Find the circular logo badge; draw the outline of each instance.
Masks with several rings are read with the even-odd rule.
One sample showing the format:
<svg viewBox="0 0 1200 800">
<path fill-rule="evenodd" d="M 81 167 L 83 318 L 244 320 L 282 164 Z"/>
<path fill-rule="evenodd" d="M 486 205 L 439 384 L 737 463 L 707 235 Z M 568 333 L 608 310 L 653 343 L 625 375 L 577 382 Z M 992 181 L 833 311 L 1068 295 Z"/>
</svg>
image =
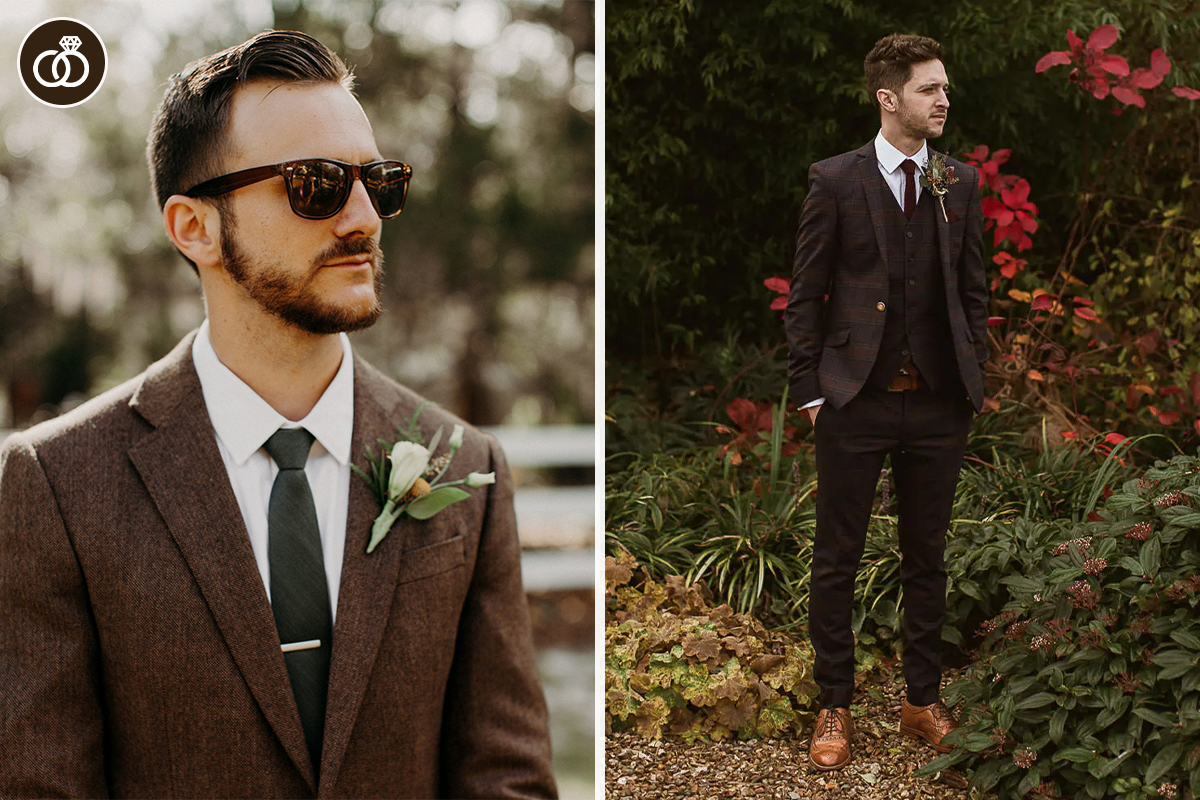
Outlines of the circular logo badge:
<svg viewBox="0 0 1200 800">
<path fill-rule="evenodd" d="M 29 32 L 22 43 L 18 60 L 22 82 L 28 92 L 38 101 L 51 107 L 68 108 L 84 103 L 100 88 L 106 73 L 108 60 L 104 44 L 90 26 L 78 20 L 62 17 L 45 21 Z"/>
</svg>

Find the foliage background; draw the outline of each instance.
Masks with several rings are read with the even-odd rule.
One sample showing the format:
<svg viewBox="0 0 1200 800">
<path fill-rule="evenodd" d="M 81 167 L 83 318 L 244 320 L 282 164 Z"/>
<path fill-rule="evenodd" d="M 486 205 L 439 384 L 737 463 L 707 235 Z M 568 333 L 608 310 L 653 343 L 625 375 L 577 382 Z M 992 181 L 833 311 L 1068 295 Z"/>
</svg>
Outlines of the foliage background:
<svg viewBox="0 0 1200 800">
<path fill-rule="evenodd" d="M 0 428 L 24 426 L 137 374 L 204 318 L 197 279 L 167 241 L 150 189 L 144 154 L 146 130 L 167 78 L 193 59 L 242 41 L 263 28 L 294 28 L 313 34 L 345 59 L 357 73 L 357 90 L 384 154 L 412 163 L 415 175 L 405 213 L 384 226 L 382 245 L 386 257 L 385 314 L 375 327 L 354 336 L 355 347 L 383 371 L 477 424 L 590 422 L 593 414 L 594 220 L 594 3 L 571 0 L 216 0 L 200 2 L 37 0 L 3 4 L 0 15 L 0 54 L 11 64 L 28 29 L 54 15 L 86 20 L 106 43 L 111 68 L 98 95 L 75 109 L 52 109 L 34 101 L 9 69 L 0 85 Z"/>
<path fill-rule="evenodd" d="M 795 229 L 811 163 L 867 143 L 878 131 L 879 119 L 867 96 L 861 61 L 876 39 L 892 31 L 921 33 L 940 40 L 952 87 L 949 124 L 935 147 L 956 156 L 980 144 L 1013 150 L 1005 171 L 1027 177 L 1041 214 L 1028 269 L 1013 286 L 1048 286 L 1063 265 L 1089 285 L 1103 277 L 1107 282 L 1095 300 L 1105 323 L 1081 339 L 1119 340 L 1157 328 L 1179 341 L 1178 351 L 1158 353 L 1167 360 L 1196 349 L 1197 319 L 1177 306 L 1190 303 L 1200 210 L 1200 194 L 1180 179 L 1193 172 L 1200 147 L 1200 128 L 1194 105 L 1166 93 L 1175 84 L 1194 85 L 1200 75 L 1200 6 L 1171 0 L 1072 0 L 1051 4 L 1022 0 L 976 0 L 955 4 L 891 3 L 844 0 L 726 4 L 702 0 L 621 0 L 608 4 L 606 28 L 606 322 L 609 375 L 691 368 L 698 353 L 716 344 L 770 347 L 783 341 L 778 315 L 768 311 L 763 279 L 791 274 Z M 1120 27 L 1118 51 L 1139 67 L 1158 46 L 1168 51 L 1174 68 L 1147 110 L 1113 115 L 1114 103 L 1085 96 L 1066 80 L 1066 67 L 1036 75 L 1034 65 L 1046 51 L 1065 48 L 1068 27 L 1083 35 L 1107 22 Z M 1162 210 L 1176 206 L 1170 231 L 1180 237 L 1163 239 Z M 1000 290 L 995 314 L 1012 305 Z M 1162 261 L 1167 274 L 1148 279 Z M 1122 362 L 1127 378 L 1140 366 Z"/>
<path fill-rule="evenodd" d="M 1170 91 L 1200 79 L 1200 6 L 1172 0 L 898 2 L 831 0 L 731 4 L 705 0 L 615 0 L 606 6 L 605 274 L 606 286 L 606 546 L 614 567 L 630 556 L 653 582 L 702 580 L 716 603 L 804 640 L 817 486 L 808 418 L 785 408 L 787 349 L 773 288 L 791 275 L 795 231 L 811 163 L 856 148 L 875 137 L 880 120 L 866 93 L 861 62 L 876 40 L 891 32 L 920 33 L 940 40 L 952 88 L 947 133 L 933 146 L 960 158 L 980 145 L 1012 152 L 1001 172 L 1027 180 L 1038 226 L 1027 250 L 983 236 L 992 294 L 986 410 L 974 423 L 947 538 L 948 610 L 944 635 L 947 666 L 971 665 L 967 685 L 947 693 L 974 739 L 958 760 L 977 781 L 1009 797 L 1027 791 L 1038 797 L 1167 796 L 1200 791 L 1200 728 L 1194 724 L 1197 685 L 1158 671 L 1175 658 L 1196 665 L 1165 638 L 1194 607 L 1195 528 L 1129 535 L 1124 503 L 1194 515 L 1195 488 L 1160 497 L 1161 459 L 1194 449 L 1200 440 L 1200 314 L 1193 299 L 1200 284 L 1200 119 L 1195 102 Z M 666 731 L 680 732 L 700 688 L 729 680 L 710 663 L 704 684 L 697 641 L 659 654 L 681 628 L 645 622 L 647 647 L 629 667 L 630 632 L 615 615 L 607 629 L 606 704 L 613 729 L 631 718 L 651 737 L 669 707 Z M 852 621 L 860 670 L 898 653 L 902 606 L 894 495 L 885 469 L 858 571 Z M 1081 91 L 1066 65 L 1036 73 L 1038 59 L 1107 24 L 1121 35 L 1108 50 L 1137 70 L 1161 47 L 1173 66 L 1140 109 Z M 1119 712 L 1124 740 L 1094 742 L 1096 709 L 1140 687 L 1157 721 Z M 1039 712 L 1014 723 L 1013 710 L 1076 705 L 1080 724 L 1046 730 Z M 1086 686 L 1054 682 L 1058 656 L 1090 662 Z M 1169 543 L 1178 548 L 1161 568 L 1135 570 L 1131 554 Z M 1101 623 L 1066 613 L 1089 580 Z M 1171 489 L 1193 484 L 1194 462 L 1175 460 Z M 1086 644 L 1099 636 L 1148 648 L 1135 654 Z M 1038 619 L 1013 622 L 1027 603 L 1041 604 Z M 1048 588 L 1025 592 L 1020 576 L 1036 576 Z M 1076 540 L 1095 534 L 1095 552 L 1084 556 Z M 1001 271 L 1000 253 L 1025 260 Z M 1004 672 L 999 690 L 977 687 Z"/>
</svg>

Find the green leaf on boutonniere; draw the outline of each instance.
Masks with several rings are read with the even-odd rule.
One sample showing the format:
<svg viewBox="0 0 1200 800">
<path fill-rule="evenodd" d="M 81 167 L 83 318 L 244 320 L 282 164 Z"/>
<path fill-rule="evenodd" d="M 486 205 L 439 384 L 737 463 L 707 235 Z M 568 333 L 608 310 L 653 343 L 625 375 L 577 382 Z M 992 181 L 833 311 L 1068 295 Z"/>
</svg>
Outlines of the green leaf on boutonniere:
<svg viewBox="0 0 1200 800">
<path fill-rule="evenodd" d="M 462 500 L 468 499 L 470 495 L 466 492 L 455 487 L 441 487 L 410 502 L 405 508 L 405 513 L 409 516 L 419 520 L 428 519 L 449 505 Z"/>
<path fill-rule="evenodd" d="M 371 553 L 381 543 L 397 520 L 404 515 L 416 520 L 427 520 L 451 504 L 470 498 L 470 493 L 455 487 L 479 488 L 495 482 L 494 472 L 484 473 L 470 472 L 466 478 L 443 482 L 454 456 L 463 447 L 464 425 L 454 424 L 445 452 L 437 457 L 433 455 L 442 441 L 444 430 L 440 425 L 426 446 L 423 442 L 417 420 L 425 404 L 422 403 L 407 424 L 396 426 L 401 440 L 390 444 L 385 439 L 378 439 L 383 451 L 378 458 L 369 447 L 364 452 L 371 474 L 352 464 L 353 471 L 367 482 L 383 509 L 372 526 L 366 553 Z"/>
</svg>

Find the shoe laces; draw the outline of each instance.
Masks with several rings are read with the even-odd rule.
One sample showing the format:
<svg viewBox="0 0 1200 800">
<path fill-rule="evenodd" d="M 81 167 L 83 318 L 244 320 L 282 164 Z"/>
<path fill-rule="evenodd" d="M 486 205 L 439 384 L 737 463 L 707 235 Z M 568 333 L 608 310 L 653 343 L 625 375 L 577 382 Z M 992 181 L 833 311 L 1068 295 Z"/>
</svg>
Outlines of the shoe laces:
<svg viewBox="0 0 1200 800">
<path fill-rule="evenodd" d="M 821 726 L 817 733 L 817 738 L 823 738 L 830 735 L 840 734 L 844 734 L 844 729 L 841 715 L 834 709 L 827 709 Z"/>
</svg>

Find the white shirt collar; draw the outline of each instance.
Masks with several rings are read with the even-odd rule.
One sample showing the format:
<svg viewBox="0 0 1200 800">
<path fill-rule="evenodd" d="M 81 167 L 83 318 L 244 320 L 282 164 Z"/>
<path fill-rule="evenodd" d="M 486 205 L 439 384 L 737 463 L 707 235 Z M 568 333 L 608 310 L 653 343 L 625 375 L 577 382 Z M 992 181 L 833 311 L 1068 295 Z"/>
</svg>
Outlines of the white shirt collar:
<svg viewBox="0 0 1200 800">
<path fill-rule="evenodd" d="M 928 161 L 928 141 L 923 141 L 921 147 L 916 154 L 910 157 L 900 151 L 885 139 L 881 128 L 874 141 L 877 160 L 887 173 L 894 173 L 905 159 L 912 158 L 916 163 L 919 169 L 919 173 L 923 173 Z"/>
<path fill-rule="evenodd" d="M 319 444 L 343 466 L 349 462 L 353 425 L 353 358 L 351 345 L 345 333 L 340 334 L 343 356 L 338 372 L 309 414 L 294 424 L 277 412 L 251 388 L 220 361 L 213 348 L 209 334 L 209 324 L 206 319 L 198 331 L 192 346 L 193 361 L 199 378 L 209 416 L 216 433 L 239 467 L 258 450 L 273 433 L 281 427 L 293 428 L 303 427 L 313 434 Z"/>
</svg>

